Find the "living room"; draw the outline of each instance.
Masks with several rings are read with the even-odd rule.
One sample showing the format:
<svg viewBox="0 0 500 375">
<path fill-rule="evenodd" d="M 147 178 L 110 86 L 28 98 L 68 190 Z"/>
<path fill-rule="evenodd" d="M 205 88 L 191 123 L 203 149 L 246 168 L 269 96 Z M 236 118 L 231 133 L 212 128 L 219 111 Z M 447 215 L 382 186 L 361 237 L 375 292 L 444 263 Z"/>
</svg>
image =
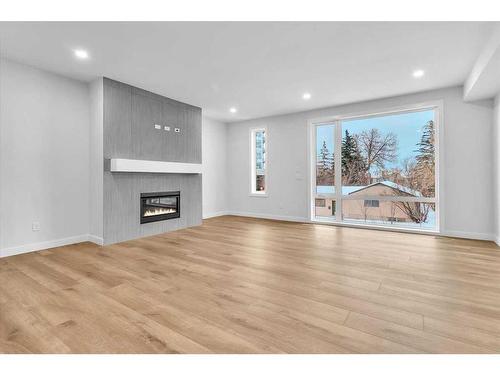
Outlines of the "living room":
<svg viewBox="0 0 500 375">
<path fill-rule="evenodd" d="M 154 21 L 146 22 L 0 21 L 0 353 L 99 354 L 123 353 L 302 354 L 498 353 L 500 349 L 500 296 L 498 270 L 500 263 L 500 156 L 500 25 L 499 21 L 333 22 L 204 22 Z"/>
</svg>

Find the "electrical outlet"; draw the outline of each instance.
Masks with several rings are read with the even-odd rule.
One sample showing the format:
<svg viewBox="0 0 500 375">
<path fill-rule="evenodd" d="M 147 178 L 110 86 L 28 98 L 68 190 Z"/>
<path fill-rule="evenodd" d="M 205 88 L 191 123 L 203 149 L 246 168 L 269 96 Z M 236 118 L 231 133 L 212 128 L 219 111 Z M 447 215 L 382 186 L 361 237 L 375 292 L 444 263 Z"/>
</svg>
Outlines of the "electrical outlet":
<svg viewBox="0 0 500 375">
<path fill-rule="evenodd" d="M 174 129 L 176 133 L 180 133 L 181 129 L 180 128 L 176 128 Z"/>
<path fill-rule="evenodd" d="M 170 131 L 171 130 L 170 126 L 165 126 L 164 129 L 166 131 Z"/>
<path fill-rule="evenodd" d="M 155 129 L 160 130 L 161 130 L 162 126 L 157 124 L 154 125 Z"/>
<path fill-rule="evenodd" d="M 40 223 L 36 221 L 32 223 L 32 231 L 40 231 Z"/>
</svg>

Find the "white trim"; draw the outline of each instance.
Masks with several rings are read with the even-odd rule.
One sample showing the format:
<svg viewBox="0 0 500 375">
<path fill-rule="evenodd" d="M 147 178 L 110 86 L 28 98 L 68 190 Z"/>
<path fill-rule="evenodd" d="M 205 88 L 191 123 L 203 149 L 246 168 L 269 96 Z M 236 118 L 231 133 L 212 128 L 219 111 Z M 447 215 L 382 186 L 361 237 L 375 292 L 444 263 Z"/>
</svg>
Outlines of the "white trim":
<svg viewBox="0 0 500 375">
<path fill-rule="evenodd" d="M 249 212 L 235 211 L 229 211 L 227 215 L 255 218 L 262 219 L 274 220 L 285 221 L 305 223 L 310 223 L 310 220 L 304 217 L 299 217 L 282 215 L 266 214 L 262 214 Z"/>
<path fill-rule="evenodd" d="M 331 222 L 312 221 L 304 217 L 299 217 L 282 215 L 251 213 L 253 212 L 229 211 L 223 211 L 212 214 L 205 215 L 204 219 L 212 217 L 231 215 L 235 216 L 294 222 L 352 228 L 398 232 L 431 235 L 446 237 L 493 241 L 500 247 L 500 238 L 492 234 L 471 232 L 453 231 L 442 231 L 441 233 L 425 230 L 419 230 L 403 228 L 391 228 L 373 225 Z M 103 239 L 94 235 L 87 234 L 43 242 L 29 244 L 2 249 L 0 251 L 0 258 L 32 252 L 89 241 L 102 246 L 103 244 Z"/>
<path fill-rule="evenodd" d="M 48 249 L 56 247 L 64 246 L 72 244 L 90 241 L 90 235 L 86 234 L 76 236 L 59 239 L 48 241 L 41 242 L 28 244 L 6 248 L 0 250 L 0 258 L 31 252 Z"/>
<path fill-rule="evenodd" d="M 265 192 L 260 193 L 256 192 L 251 193 L 253 192 L 249 193 L 249 196 L 252 197 L 263 198 L 267 198 L 269 193 Z M 266 184 L 267 186 L 267 181 Z M 267 179 L 267 176 L 266 177 Z"/>
<path fill-rule="evenodd" d="M 435 140 L 435 197 L 437 200 L 436 209 L 437 227 L 436 229 L 441 232 L 445 226 L 445 217 L 440 213 L 444 212 L 443 207 L 445 207 L 445 202 L 446 198 L 444 193 L 445 181 L 445 173 L 442 172 L 445 170 L 444 159 L 445 151 L 443 146 L 444 144 L 444 104 L 443 100 L 437 100 L 435 103 L 435 121 L 437 121 Z"/>
<path fill-rule="evenodd" d="M 341 198 L 343 200 L 376 200 L 380 201 L 401 202 L 413 202 L 432 203 L 436 203 L 436 198 L 423 197 L 409 196 L 401 196 L 367 195 L 342 195 Z M 318 196 L 322 196 L 322 194 L 318 194 Z"/>
<path fill-rule="evenodd" d="M 307 145 L 308 149 L 307 155 L 307 159 L 309 171 L 309 179 L 308 183 L 309 193 L 308 218 L 312 219 L 315 213 L 315 200 L 317 188 L 316 187 L 316 159 L 317 155 L 316 144 L 316 127 L 314 123 L 308 120 L 308 135 L 307 139 L 308 143 Z"/>
<path fill-rule="evenodd" d="M 269 180 L 268 176 L 269 162 L 269 156 L 268 152 L 269 148 L 269 135 L 267 127 L 262 127 L 249 128 L 249 146 L 250 168 L 249 197 L 258 197 L 267 198 L 268 196 Z M 262 192 L 256 192 L 256 179 L 255 140 L 255 133 L 263 130 L 265 134 L 264 137 L 265 163 L 264 174 L 265 186 L 265 190 Z"/>
<path fill-rule="evenodd" d="M 500 237 L 495 238 L 493 234 L 471 232 L 453 231 L 442 231 L 441 233 L 432 230 L 404 228 L 400 227 L 391 228 L 391 227 L 373 225 L 348 223 L 329 221 L 313 221 L 303 217 L 268 214 L 261 214 L 248 212 L 234 211 L 228 211 L 227 215 L 273 220 L 295 222 L 317 225 L 326 225 L 338 227 L 343 227 L 356 229 L 360 229 L 384 231 L 425 235 L 428 235 L 440 237 L 461 238 L 466 239 L 491 241 L 495 242 L 500 247 Z"/>
<path fill-rule="evenodd" d="M 126 159 L 114 158 L 110 160 L 110 172 L 124 172 L 147 173 L 164 173 L 187 174 L 202 174 L 202 164 L 194 163 L 179 163 L 175 162 L 153 161 L 146 160 Z"/>
<path fill-rule="evenodd" d="M 440 235 L 437 231 L 430 229 L 409 228 L 394 226 L 394 227 L 383 224 L 372 224 L 356 223 L 348 222 L 328 220 L 315 219 L 310 221 L 313 224 L 331 225 L 335 226 L 359 229 L 377 230 L 393 232 L 433 235 L 433 236 Z"/>
<path fill-rule="evenodd" d="M 342 195 L 341 188 L 341 174 L 337 173 L 335 177 L 335 194 L 328 194 L 331 198 L 336 200 L 336 210 L 335 221 L 339 224 L 350 224 L 342 222 L 342 215 L 336 214 L 342 210 L 342 200 L 369 199 L 388 201 L 427 202 L 436 204 L 436 228 L 432 230 L 432 233 L 439 233 L 444 226 L 444 219 L 440 213 L 444 203 L 443 191 L 444 179 L 440 171 L 445 169 L 443 165 L 444 161 L 440 156 L 442 152 L 443 126 L 443 100 L 436 100 L 394 107 L 381 111 L 362 111 L 355 113 L 340 115 L 334 115 L 318 118 L 314 118 L 307 121 L 309 130 L 308 144 L 309 148 L 308 156 L 309 160 L 308 166 L 310 169 L 310 181 L 309 185 L 310 191 L 309 217 L 312 222 L 322 222 L 315 218 L 315 213 L 314 200 L 317 196 L 316 191 L 316 127 L 320 125 L 334 125 L 334 138 L 335 168 L 340 171 L 341 159 L 342 125 L 343 120 L 371 118 L 394 114 L 409 113 L 434 109 L 435 135 L 436 139 L 435 144 L 435 197 L 431 198 L 422 197 L 408 198 L 410 197 L 361 196 L 348 196 Z M 399 230 L 399 228 L 386 227 L 390 230 Z M 371 227 L 380 228 L 379 226 L 369 225 Z M 319 196 L 323 197 L 323 193 Z"/>
<path fill-rule="evenodd" d="M 229 212 L 227 211 L 220 211 L 218 212 L 214 212 L 206 213 L 206 214 L 204 213 L 202 218 L 205 219 L 207 219 L 215 217 L 224 216 L 229 214 Z"/>
<path fill-rule="evenodd" d="M 494 241 L 496 244 L 496 245 L 500 247 L 500 237 L 498 236 L 494 236 Z"/>
<path fill-rule="evenodd" d="M 342 209 L 343 205 L 342 198 L 342 172 L 341 174 L 342 166 L 341 162 L 342 146 L 342 126 L 340 120 L 334 122 L 334 150 L 333 148 L 334 156 L 334 168 L 336 172 L 335 175 L 335 213 L 334 220 L 338 223 L 342 223 Z"/>
<path fill-rule="evenodd" d="M 379 111 L 373 110 L 366 110 L 337 115 L 324 116 L 319 118 L 313 118 L 307 121 L 309 124 L 322 125 L 330 124 L 336 121 L 356 119 L 363 119 L 387 115 L 423 111 L 436 107 L 443 107 L 443 100 L 439 100 L 436 100 L 416 103 L 412 104 L 389 107 L 384 107 L 385 109 Z"/>
<path fill-rule="evenodd" d="M 104 245 L 104 241 L 103 238 L 93 235 L 89 234 L 88 237 L 88 241 L 96 244 L 102 246 Z"/>
<path fill-rule="evenodd" d="M 447 230 L 441 232 L 441 236 L 445 237 L 456 238 L 470 239 L 479 240 L 491 241 L 496 242 L 496 238 L 494 234 L 482 233 L 473 232 L 453 231 L 447 231 Z"/>
</svg>

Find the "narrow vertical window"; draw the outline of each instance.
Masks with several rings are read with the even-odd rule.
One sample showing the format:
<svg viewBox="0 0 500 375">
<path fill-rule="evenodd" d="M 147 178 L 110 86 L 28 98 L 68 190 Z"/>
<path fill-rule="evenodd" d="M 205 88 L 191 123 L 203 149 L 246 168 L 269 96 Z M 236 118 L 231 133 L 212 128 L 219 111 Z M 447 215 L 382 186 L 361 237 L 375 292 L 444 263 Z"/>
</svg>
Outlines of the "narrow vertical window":
<svg viewBox="0 0 500 375">
<path fill-rule="evenodd" d="M 267 192 L 267 162 L 266 158 L 267 146 L 267 136 L 266 129 L 262 128 L 260 129 L 252 129 L 251 132 L 251 194 L 265 196 Z"/>
</svg>

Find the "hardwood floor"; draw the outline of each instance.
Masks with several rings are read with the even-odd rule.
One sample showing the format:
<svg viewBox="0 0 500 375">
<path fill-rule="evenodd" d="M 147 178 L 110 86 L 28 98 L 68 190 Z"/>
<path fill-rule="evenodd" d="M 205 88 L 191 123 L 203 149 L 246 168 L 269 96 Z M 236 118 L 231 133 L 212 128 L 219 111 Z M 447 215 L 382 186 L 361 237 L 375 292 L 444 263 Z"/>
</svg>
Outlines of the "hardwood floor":
<svg viewBox="0 0 500 375">
<path fill-rule="evenodd" d="M 0 259 L 0 352 L 7 353 L 359 353 L 500 353 L 500 249 L 488 242 L 457 239 L 225 216 L 206 220 L 202 226 L 103 247 L 85 243 Z"/>
</svg>

